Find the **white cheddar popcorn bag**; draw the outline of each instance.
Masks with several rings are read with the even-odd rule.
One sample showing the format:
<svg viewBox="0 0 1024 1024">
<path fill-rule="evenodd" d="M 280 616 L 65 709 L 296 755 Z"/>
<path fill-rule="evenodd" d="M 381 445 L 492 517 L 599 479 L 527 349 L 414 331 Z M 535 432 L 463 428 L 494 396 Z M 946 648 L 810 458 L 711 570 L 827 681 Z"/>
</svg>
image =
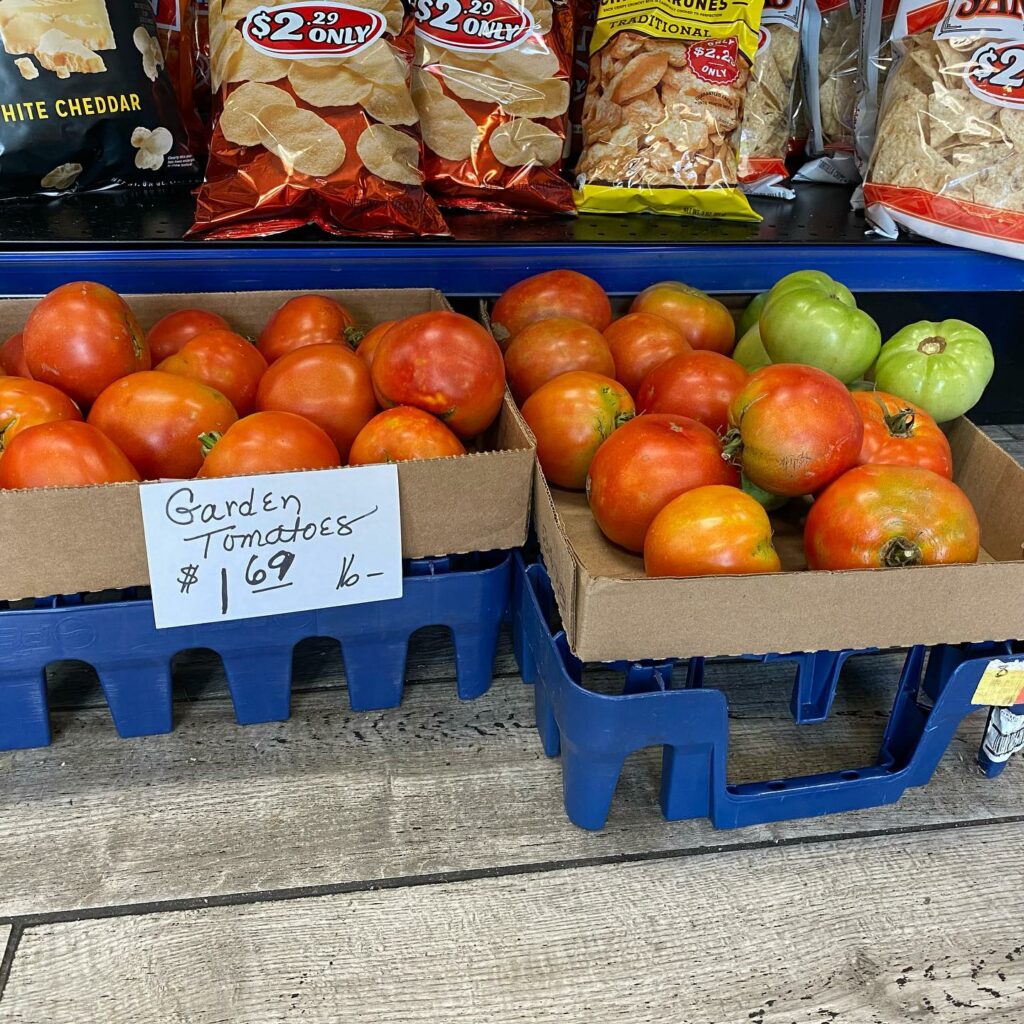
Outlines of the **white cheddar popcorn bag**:
<svg viewBox="0 0 1024 1024">
<path fill-rule="evenodd" d="M 893 47 L 896 57 L 886 82 L 864 192 L 868 218 L 880 233 L 894 237 L 901 228 L 938 241 L 1024 259 L 1024 23 L 1018 3 L 1007 0 L 950 0 L 945 5 L 916 0 L 901 0 L 893 31 Z"/>
<path fill-rule="evenodd" d="M 0 0 L 0 196 L 8 197 L 103 188 L 118 184 L 146 184 L 196 175 L 198 167 L 183 132 L 173 89 L 165 71 L 150 4 L 111 0 Z"/>
<path fill-rule="evenodd" d="M 802 22 L 801 41 L 802 80 L 809 130 L 807 153 L 812 159 L 802 167 L 796 179 L 830 183 L 851 184 L 859 180 L 854 157 L 854 121 L 859 73 L 859 0 L 807 0 Z"/>
</svg>

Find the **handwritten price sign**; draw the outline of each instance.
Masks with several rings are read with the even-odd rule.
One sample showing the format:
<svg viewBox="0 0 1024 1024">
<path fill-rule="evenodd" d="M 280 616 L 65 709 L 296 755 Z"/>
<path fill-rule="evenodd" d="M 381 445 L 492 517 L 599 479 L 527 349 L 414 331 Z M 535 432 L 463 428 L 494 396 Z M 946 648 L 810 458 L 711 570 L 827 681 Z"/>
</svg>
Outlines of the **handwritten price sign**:
<svg viewBox="0 0 1024 1024">
<path fill-rule="evenodd" d="M 392 599 L 402 596 L 401 537 L 397 469 L 393 464 L 334 470 L 144 484 L 140 491 L 156 626 L 164 628 Z"/>
</svg>

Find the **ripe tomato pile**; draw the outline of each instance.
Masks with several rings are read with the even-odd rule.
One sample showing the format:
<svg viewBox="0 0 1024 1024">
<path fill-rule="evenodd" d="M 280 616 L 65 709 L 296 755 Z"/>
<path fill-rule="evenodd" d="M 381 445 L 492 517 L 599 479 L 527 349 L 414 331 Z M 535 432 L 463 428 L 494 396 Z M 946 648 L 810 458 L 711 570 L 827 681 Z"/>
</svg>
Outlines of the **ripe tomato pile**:
<svg viewBox="0 0 1024 1024">
<path fill-rule="evenodd" d="M 254 343 L 238 333 L 219 315 L 197 308 L 170 313 L 144 333 L 124 298 L 102 285 L 80 281 L 59 287 L 37 303 L 21 332 L 0 345 L 0 488 L 68 487 L 167 478 L 200 478 L 435 458 L 464 454 L 466 443 L 488 428 L 498 415 L 506 384 L 501 348 L 479 323 L 447 310 L 420 314 L 360 331 L 349 311 L 329 297 L 310 294 L 290 298 L 273 314 Z"/>
<path fill-rule="evenodd" d="M 954 482 L 950 445 L 928 408 L 935 408 L 942 421 L 961 415 L 977 402 L 993 371 L 991 347 L 982 332 L 960 321 L 910 324 L 883 345 L 879 329 L 844 286 L 816 270 L 790 274 L 752 302 L 736 321 L 723 303 L 679 281 L 660 282 L 639 293 L 624 316 L 614 319 L 610 299 L 594 280 L 572 271 L 551 271 L 515 284 L 496 301 L 491 317 L 493 334 L 504 350 L 509 385 L 537 441 L 538 460 L 551 485 L 586 492 L 593 518 L 611 543 L 643 556 L 648 576 L 680 576 L 779 572 L 781 568 L 768 512 L 786 507 L 803 525 L 806 563 L 810 569 L 838 570 L 976 561 L 979 551 L 979 522 L 967 497 Z"/>
</svg>

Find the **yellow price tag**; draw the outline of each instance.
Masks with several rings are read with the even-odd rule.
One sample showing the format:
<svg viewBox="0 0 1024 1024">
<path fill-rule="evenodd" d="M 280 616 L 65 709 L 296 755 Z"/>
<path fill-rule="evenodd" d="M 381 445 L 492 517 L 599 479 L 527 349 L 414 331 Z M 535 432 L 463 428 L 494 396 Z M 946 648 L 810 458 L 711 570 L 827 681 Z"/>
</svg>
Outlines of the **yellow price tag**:
<svg viewBox="0 0 1024 1024">
<path fill-rule="evenodd" d="M 973 698 L 973 704 L 1007 707 L 1024 703 L 1024 660 L 1008 661 L 993 659 L 985 669 Z"/>
</svg>

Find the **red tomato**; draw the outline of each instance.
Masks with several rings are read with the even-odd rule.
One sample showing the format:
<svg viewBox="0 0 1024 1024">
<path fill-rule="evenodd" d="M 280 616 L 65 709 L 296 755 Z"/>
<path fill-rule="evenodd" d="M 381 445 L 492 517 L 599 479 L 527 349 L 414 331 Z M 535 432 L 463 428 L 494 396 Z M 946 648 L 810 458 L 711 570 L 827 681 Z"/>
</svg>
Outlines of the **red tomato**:
<svg viewBox="0 0 1024 1024">
<path fill-rule="evenodd" d="M 273 314 L 261 333 L 257 344 L 260 351 L 269 363 L 292 351 L 305 346 L 331 343 L 348 345 L 347 333 L 353 326 L 353 318 L 347 309 L 329 297 L 313 294 L 307 294 L 290 298 Z"/>
<path fill-rule="evenodd" d="M 630 307 L 632 312 L 645 312 L 660 316 L 674 324 L 693 349 L 715 351 L 725 355 L 730 354 L 735 344 L 735 324 L 729 311 L 722 303 L 703 292 L 677 281 L 665 281 L 650 286 L 637 296 Z"/>
<path fill-rule="evenodd" d="M 190 378 L 218 391 L 228 399 L 240 415 L 245 415 L 255 407 L 257 388 L 267 368 L 266 361 L 253 344 L 241 336 L 229 330 L 216 329 L 199 333 L 184 345 L 179 352 L 162 361 L 155 370 Z"/>
<path fill-rule="evenodd" d="M 67 420 L 82 420 L 81 412 L 71 399 L 55 388 L 37 381 L 14 377 L 1 377 L 0 382 L 0 457 L 15 437 L 24 430 L 43 423 Z"/>
<path fill-rule="evenodd" d="M 212 432 L 203 438 L 205 457 L 197 478 L 204 478 L 272 472 L 309 470 L 338 467 L 341 463 L 338 452 L 330 438 L 322 429 L 303 417 L 287 412 L 256 412 L 239 421 L 222 434 Z"/>
<path fill-rule="evenodd" d="M 378 345 L 372 368 L 372 379 L 377 398 L 382 406 L 412 405 L 438 416 L 459 438 L 470 438 L 491 425 L 500 410 L 505 388 L 504 365 L 500 348 L 482 326 L 464 315 L 442 311 L 412 315 L 391 328 Z"/>
<path fill-rule="evenodd" d="M 719 433 L 724 433 L 728 428 L 728 411 L 732 401 L 747 380 L 748 374 L 742 366 L 728 357 L 709 351 L 696 351 L 671 358 L 647 374 L 637 393 L 637 408 L 642 413 L 672 413 L 693 418 Z"/>
<path fill-rule="evenodd" d="M 663 507 L 647 532 L 644 547 L 645 572 L 650 576 L 692 576 L 745 574 L 779 572 L 781 568 L 780 560 L 772 544 L 772 529 L 767 513 L 756 500 L 737 488 L 717 485 L 689 490 Z"/>
<path fill-rule="evenodd" d="M 650 414 L 637 417 L 621 427 L 599 447 L 591 463 L 586 483 L 590 508 L 599 527 L 611 541 L 633 552 L 643 552 L 646 532 L 661 509 L 679 495 L 694 488 L 717 484 L 739 486 L 740 472 L 723 459 L 721 441 L 709 428 L 690 418 L 668 414 Z"/>
<path fill-rule="evenodd" d="M 368 369 L 372 369 L 377 347 L 384 336 L 397 321 L 389 320 L 376 325 L 365 334 L 359 342 L 356 348 L 356 353 L 364 362 Z"/>
<path fill-rule="evenodd" d="M 879 391 L 858 391 L 851 394 L 864 422 L 864 436 L 857 464 L 899 465 L 916 466 L 932 470 L 947 478 L 952 478 L 952 455 L 948 440 L 931 416 L 924 410 L 907 400 Z"/>
<path fill-rule="evenodd" d="M 905 466 L 862 465 L 842 475 L 814 501 L 806 522 L 804 536 L 805 552 L 809 569 L 839 570 L 975 562 L 979 553 L 979 521 L 968 498 L 952 481 L 928 469 Z"/>
<path fill-rule="evenodd" d="M 630 394 L 635 396 L 647 374 L 671 358 L 691 353 L 691 347 L 674 325 L 659 316 L 642 312 L 628 314 L 615 321 L 603 332 L 614 359 L 616 378 L 625 385 Z"/>
<path fill-rule="evenodd" d="M 18 434 L 10 443 L 0 463 L 0 489 L 20 489 L 46 487 L 73 487 L 122 482 L 139 481 L 139 475 L 124 454 L 99 430 L 81 421 L 61 420 L 33 426 Z"/>
<path fill-rule="evenodd" d="M 226 320 L 217 314 L 196 308 L 187 308 L 167 314 L 155 323 L 147 333 L 146 338 L 154 365 L 179 352 L 186 343 L 199 334 L 209 331 L 218 330 L 230 331 L 230 326 Z"/>
<path fill-rule="evenodd" d="M 513 395 L 520 404 L 539 387 L 560 374 L 574 370 L 583 370 L 614 377 L 615 365 L 607 343 L 600 332 L 581 321 L 561 316 L 531 323 L 515 335 L 505 353 L 506 376 Z"/>
<path fill-rule="evenodd" d="M 0 347 L 0 373 L 26 378 L 32 378 L 24 356 L 23 333 L 18 333 L 7 339 Z"/>
<path fill-rule="evenodd" d="M 217 391 L 189 378 L 156 371 L 147 371 L 118 380 L 98 397 L 88 416 L 88 422 L 101 430 L 122 450 L 144 479 L 175 478 L 192 478 L 203 463 L 199 436 L 212 431 L 223 431 L 236 421 L 237 415 L 227 398 Z"/>
<path fill-rule="evenodd" d="M 584 489 L 591 462 L 600 445 L 624 423 L 633 417 L 635 409 L 632 399 L 622 384 L 608 377 L 584 371 L 573 371 L 561 375 L 543 385 L 528 398 L 522 408 L 523 417 L 537 439 L 537 457 L 547 479 L 555 485 L 576 490 Z"/>
<path fill-rule="evenodd" d="M 745 475 L 757 486 L 776 495 L 793 497 L 816 492 L 856 464 L 863 437 L 863 422 L 850 394 L 842 383 L 824 371 L 808 366 L 792 364 L 774 364 L 753 372 L 730 406 L 730 423 L 737 428 L 742 445 L 742 468 Z"/>
<path fill-rule="evenodd" d="M 397 406 L 375 415 L 363 428 L 352 444 L 349 454 L 349 465 L 359 465 L 429 459 L 466 454 L 461 442 L 440 420 L 421 410 L 410 406 Z"/>
<path fill-rule="evenodd" d="M 569 270 L 555 270 L 533 276 L 517 283 L 506 290 L 495 303 L 491 316 L 492 329 L 503 348 L 510 339 L 530 323 L 554 317 L 565 317 L 579 320 L 602 332 L 612 319 L 610 300 L 598 283 L 585 275 Z"/>
<path fill-rule="evenodd" d="M 259 385 L 257 405 L 261 411 L 284 411 L 303 416 L 324 430 L 334 443 L 343 462 L 347 460 L 352 442 L 378 410 L 368 369 L 362 360 L 347 346 L 327 344 L 304 347 L 278 359 L 267 371 Z"/>
<path fill-rule="evenodd" d="M 127 375 L 151 368 L 151 358 L 143 333 L 127 304 L 118 294 L 102 285 L 89 282 L 74 282 L 59 287 L 40 300 L 29 316 L 24 332 L 25 359 L 33 378 L 59 388 L 81 405 L 90 405 L 109 384 Z"/>
</svg>

